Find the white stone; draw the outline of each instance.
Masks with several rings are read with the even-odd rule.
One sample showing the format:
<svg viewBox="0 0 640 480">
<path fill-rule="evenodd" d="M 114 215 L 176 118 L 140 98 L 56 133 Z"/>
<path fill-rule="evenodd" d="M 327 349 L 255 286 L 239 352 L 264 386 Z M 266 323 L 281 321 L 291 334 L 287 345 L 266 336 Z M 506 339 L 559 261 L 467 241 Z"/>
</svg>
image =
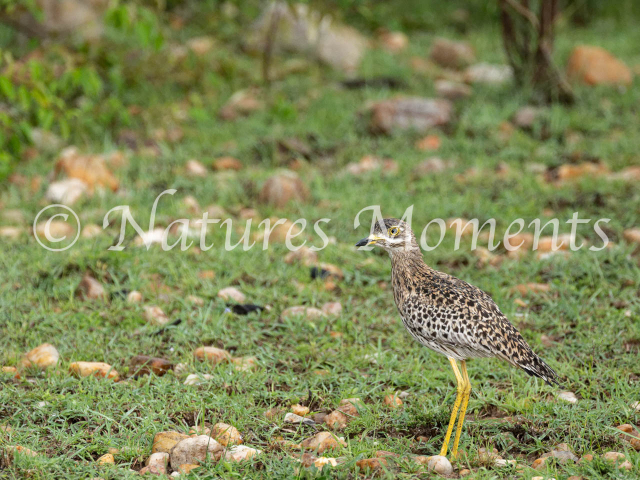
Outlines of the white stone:
<svg viewBox="0 0 640 480">
<path fill-rule="evenodd" d="M 578 400 L 576 396 L 573 392 L 567 391 L 563 391 L 558 394 L 557 397 L 559 399 L 573 404 L 577 403 Z"/>
<path fill-rule="evenodd" d="M 309 425 L 315 425 L 315 422 L 311 419 L 303 417 L 291 412 L 290 412 L 285 415 L 284 420 L 285 423 L 303 423 Z"/>
<path fill-rule="evenodd" d="M 449 460 L 446 457 L 439 455 L 428 457 L 427 468 L 430 470 L 442 475 L 449 475 L 453 472 L 453 468 Z"/>
<path fill-rule="evenodd" d="M 188 375 L 184 382 L 184 385 L 200 385 L 214 378 L 213 375 L 207 374 L 192 374 Z"/>
<path fill-rule="evenodd" d="M 190 437 L 179 442 L 172 449 L 170 457 L 171 466 L 173 470 L 178 470 L 181 465 L 188 464 L 198 464 L 208 458 L 219 460 L 222 454 L 224 447 L 212 438 L 206 435 L 198 435 L 200 436 Z"/>
<path fill-rule="evenodd" d="M 187 162 L 186 166 L 186 170 L 189 175 L 194 176 L 201 177 L 205 177 L 208 172 L 206 167 L 202 163 L 194 159 L 192 159 Z"/>
<path fill-rule="evenodd" d="M 141 293 L 138 291 L 133 290 L 129 293 L 127 297 L 127 302 L 130 303 L 137 303 L 141 302 L 143 298 Z"/>
<path fill-rule="evenodd" d="M 88 185 L 84 182 L 76 178 L 70 178 L 52 183 L 49 186 L 46 193 L 47 200 L 56 203 L 67 205 L 72 205 L 84 195 L 88 190 Z"/>
<path fill-rule="evenodd" d="M 158 452 L 152 454 L 147 461 L 147 466 L 152 467 L 161 468 L 159 467 L 165 468 L 167 467 L 170 457 L 169 453 L 163 452 Z"/>
<path fill-rule="evenodd" d="M 262 451 L 260 450 L 242 445 L 238 445 L 227 449 L 224 455 L 225 460 L 232 461 L 241 461 L 250 459 L 254 456 L 262 453 Z"/>
<path fill-rule="evenodd" d="M 169 318 L 167 316 L 160 307 L 156 306 L 145 306 L 144 309 L 146 319 L 150 324 L 160 326 L 167 324 L 169 322 Z"/>
<path fill-rule="evenodd" d="M 146 231 L 137 237 L 134 242 L 136 246 L 149 246 L 155 244 L 161 244 L 165 236 L 165 229 L 157 227 L 150 231 Z"/>
</svg>

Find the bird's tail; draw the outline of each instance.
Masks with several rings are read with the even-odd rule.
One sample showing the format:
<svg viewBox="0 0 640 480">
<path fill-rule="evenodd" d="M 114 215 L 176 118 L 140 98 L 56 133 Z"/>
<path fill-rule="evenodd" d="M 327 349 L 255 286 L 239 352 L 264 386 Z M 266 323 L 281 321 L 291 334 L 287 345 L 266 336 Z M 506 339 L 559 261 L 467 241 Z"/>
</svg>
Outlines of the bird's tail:
<svg viewBox="0 0 640 480">
<path fill-rule="evenodd" d="M 516 363 L 516 365 L 532 376 L 538 377 L 542 379 L 549 385 L 554 385 L 561 386 L 558 374 L 537 355 L 532 351 L 530 351 L 530 355 L 527 355 L 526 361 Z"/>
</svg>

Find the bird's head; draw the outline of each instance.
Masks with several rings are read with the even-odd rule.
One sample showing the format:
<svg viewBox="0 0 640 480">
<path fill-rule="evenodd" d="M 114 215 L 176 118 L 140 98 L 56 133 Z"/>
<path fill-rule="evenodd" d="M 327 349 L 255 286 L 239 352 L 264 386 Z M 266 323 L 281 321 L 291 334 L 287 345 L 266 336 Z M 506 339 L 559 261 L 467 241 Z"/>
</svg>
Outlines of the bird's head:
<svg viewBox="0 0 640 480">
<path fill-rule="evenodd" d="M 381 247 L 391 254 L 416 250 L 420 250 L 416 239 L 408 224 L 401 220 L 393 218 L 388 218 L 383 220 L 376 222 L 372 231 L 369 236 L 359 241 L 356 245 L 358 247 L 374 245 Z"/>
</svg>

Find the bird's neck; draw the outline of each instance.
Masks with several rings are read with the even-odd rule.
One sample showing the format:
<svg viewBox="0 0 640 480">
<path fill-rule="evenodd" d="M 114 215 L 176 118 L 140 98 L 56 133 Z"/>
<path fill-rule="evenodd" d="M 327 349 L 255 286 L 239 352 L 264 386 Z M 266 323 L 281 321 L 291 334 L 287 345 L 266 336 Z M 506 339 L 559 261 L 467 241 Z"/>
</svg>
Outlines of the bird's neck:
<svg viewBox="0 0 640 480">
<path fill-rule="evenodd" d="M 430 277 L 436 272 L 424 262 L 420 248 L 414 249 L 390 252 L 390 256 L 392 265 L 392 281 L 394 289 L 408 290 L 412 290 L 413 284 L 415 280 Z"/>
</svg>

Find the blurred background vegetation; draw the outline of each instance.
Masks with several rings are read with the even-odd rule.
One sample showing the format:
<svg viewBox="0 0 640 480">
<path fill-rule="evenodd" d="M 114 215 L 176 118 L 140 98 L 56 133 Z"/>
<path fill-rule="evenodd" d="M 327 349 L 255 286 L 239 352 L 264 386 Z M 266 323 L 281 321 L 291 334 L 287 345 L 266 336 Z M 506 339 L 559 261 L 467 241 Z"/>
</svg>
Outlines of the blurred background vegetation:
<svg viewBox="0 0 640 480">
<path fill-rule="evenodd" d="M 3 0 L 0 6 L 0 178 L 5 177 L 33 142 L 32 132 L 34 128 L 52 132 L 67 142 L 79 143 L 85 137 L 103 138 L 114 137 L 119 129 L 132 126 L 137 120 L 132 117 L 129 106 L 143 102 L 142 96 L 151 96 L 161 83 L 164 91 L 196 95 L 207 89 L 225 84 L 237 87 L 260 82 L 259 71 L 250 71 L 234 54 L 242 50 L 246 26 L 256 19 L 264 5 L 261 1 L 95 0 L 86 2 L 35 0 Z M 385 2 L 352 0 L 314 1 L 314 9 L 325 12 L 367 34 L 382 28 L 408 33 L 442 31 L 444 22 L 453 35 L 464 36 L 468 30 L 489 29 L 499 36 L 499 2 L 452 1 L 448 2 L 413 0 L 398 2 Z M 612 22 L 631 29 L 640 16 L 640 2 L 629 0 L 606 2 L 595 0 L 565 0 L 560 2 L 561 16 L 558 22 L 561 30 L 582 28 L 595 20 Z M 172 55 L 176 45 L 190 37 L 193 32 L 211 32 L 224 47 L 206 62 L 193 55 Z"/>
</svg>

